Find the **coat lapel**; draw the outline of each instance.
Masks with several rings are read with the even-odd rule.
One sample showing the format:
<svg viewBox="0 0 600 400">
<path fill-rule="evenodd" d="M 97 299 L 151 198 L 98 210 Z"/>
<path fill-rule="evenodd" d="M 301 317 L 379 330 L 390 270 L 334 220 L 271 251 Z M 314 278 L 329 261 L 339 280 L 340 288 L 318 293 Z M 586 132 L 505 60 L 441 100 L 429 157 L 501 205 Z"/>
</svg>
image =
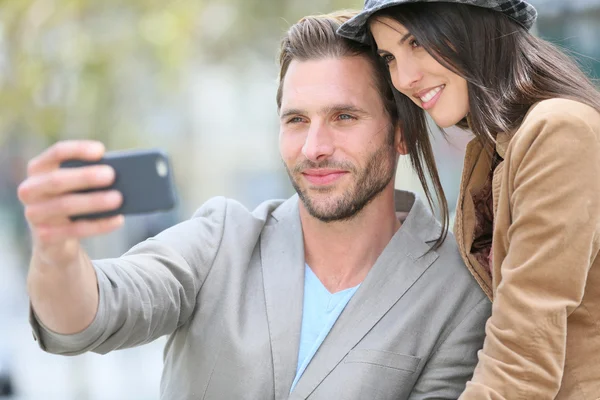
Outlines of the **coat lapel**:
<svg viewBox="0 0 600 400">
<path fill-rule="evenodd" d="M 294 196 L 283 204 L 273 213 L 274 221 L 264 229 L 261 238 L 261 255 L 266 306 L 271 343 L 274 373 L 275 399 L 288 399 L 290 388 L 296 373 L 301 328 L 304 286 L 304 249 L 301 225 L 298 208 L 298 197 Z"/>
<path fill-rule="evenodd" d="M 401 298 L 438 257 L 435 251 L 427 252 L 431 246 L 426 242 L 437 239 L 440 232 L 440 227 L 421 201 L 415 200 L 414 195 L 406 192 L 396 192 L 397 211 L 410 211 L 406 220 L 380 256 L 359 289 L 344 310 L 300 379 L 292 394 L 291 399 L 306 399 L 326 377 L 378 322 Z"/>
<path fill-rule="evenodd" d="M 472 194 L 474 190 L 478 190 L 486 181 L 491 167 L 491 160 L 487 153 L 488 150 L 484 149 L 477 139 L 473 139 L 468 145 L 466 151 L 458 201 L 456 209 L 456 213 L 454 229 L 455 236 L 461 255 L 467 267 L 482 289 L 491 300 L 493 295 L 491 278 L 488 272 L 470 253 L 474 238 L 475 222 L 475 206 L 472 199 Z"/>
</svg>

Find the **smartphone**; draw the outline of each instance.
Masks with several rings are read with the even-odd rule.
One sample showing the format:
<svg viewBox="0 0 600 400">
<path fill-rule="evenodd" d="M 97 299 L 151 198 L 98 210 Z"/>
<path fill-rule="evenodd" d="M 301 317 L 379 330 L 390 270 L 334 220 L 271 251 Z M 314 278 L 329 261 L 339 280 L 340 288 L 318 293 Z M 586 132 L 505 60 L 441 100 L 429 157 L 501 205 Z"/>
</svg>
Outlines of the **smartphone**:
<svg viewBox="0 0 600 400">
<path fill-rule="evenodd" d="M 101 160 L 95 162 L 76 160 L 71 160 L 61 163 L 61 167 L 70 168 L 97 165 L 110 165 L 115 171 L 115 179 L 112 185 L 107 187 L 82 191 L 84 193 L 105 190 L 118 190 L 123 196 L 122 205 L 116 210 L 98 213 L 71 216 L 71 220 L 86 219 L 97 219 L 122 214 L 127 215 L 148 213 L 173 209 L 176 203 L 176 196 L 172 177 L 171 168 L 168 156 L 160 150 L 153 149 L 149 150 L 139 150 L 107 152 Z"/>
</svg>

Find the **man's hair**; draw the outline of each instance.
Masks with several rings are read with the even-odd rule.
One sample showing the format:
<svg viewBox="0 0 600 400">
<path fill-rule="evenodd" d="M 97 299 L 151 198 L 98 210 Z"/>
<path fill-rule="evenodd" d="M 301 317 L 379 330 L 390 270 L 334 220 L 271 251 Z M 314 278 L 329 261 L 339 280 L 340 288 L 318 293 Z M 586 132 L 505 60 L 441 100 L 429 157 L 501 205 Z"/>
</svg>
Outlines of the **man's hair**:
<svg viewBox="0 0 600 400">
<path fill-rule="evenodd" d="M 361 56 L 368 60 L 373 69 L 372 74 L 373 83 L 379 92 L 386 111 L 395 127 L 398 122 L 398 111 L 392 90 L 387 77 L 387 70 L 370 46 L 358 43 L 344 38 L 335 33 L 341 24 L 358 13 L 354 11 L 340 11 L 330 14 L 305 17 L 290 27 L 281 41 L 279 57 L 280 70 L 279 79 L 279 85 L 276 98 L 278 110 L 280 110 L 282 101 L 283 83 L 290 64 L 294 60 L 303 61 Z"/>
</svg>

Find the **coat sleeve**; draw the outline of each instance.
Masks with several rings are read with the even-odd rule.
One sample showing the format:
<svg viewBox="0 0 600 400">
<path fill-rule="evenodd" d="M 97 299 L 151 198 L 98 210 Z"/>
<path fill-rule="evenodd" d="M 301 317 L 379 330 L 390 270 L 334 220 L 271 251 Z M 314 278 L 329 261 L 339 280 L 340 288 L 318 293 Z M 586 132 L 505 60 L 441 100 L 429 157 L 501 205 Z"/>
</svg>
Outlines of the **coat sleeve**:
<svg viewBox="0 0 600 400">
<path fill-rule="evenodd" d="M 174 331 L 188 320 L 193 313 L 197 295 L 214 261 L 222 239 L 227 205 L 226 200 L 217 198 L 208 202 L 199 209 L 193 218 L 168 229 L 158 235 L 135 246 L 120 258 L 93 261 L 98 281 L 99 305 L 94 321 L 82 332 L 70 335 L 57 334 L 44 327 L 36 317 L 34 312 L 30 309 L 30 320 L 35 338 L 43 350 L 53 353 L 67 355 L 74 355 L 89 351 L 103 354 L 116 349 L 131 347 L 149 342 Z"/>
<path fill-rule="evenodd" d="M 477 352 L 481 349 L 485 334 L 484 330 L 485 324 L 491 313 L 491 305 L 488 298 L 484 297 L 467 315 L 449 335 L 432 355 L 428 361 L 414 387 L 408 400 L 423 400 L 456 399 L 464 389 L 466 383 L 472 376 L 477 360 Z"/>
<path fill-rule="evenodd" d="M 546 107 L 544 114 L 536 116 L 513 140 L 508 167 L 510 175 L 509 192 L 512 221 L 504 242 L 507 253 L 501 265 L 501 279 L 496 284 L 492 314 L 486 326 L 486 338 L 473 378 L 460 398 L 462 400 L 487 400 L 554 399 L 559 392 L 565 363 L 567 319 L 582 302 L 589 270 L 599 251 L 600 221 L 600 142 L 598 130 L 599 118 L 589 119 L 590 111 L 577 112 Z"/>
</svg>

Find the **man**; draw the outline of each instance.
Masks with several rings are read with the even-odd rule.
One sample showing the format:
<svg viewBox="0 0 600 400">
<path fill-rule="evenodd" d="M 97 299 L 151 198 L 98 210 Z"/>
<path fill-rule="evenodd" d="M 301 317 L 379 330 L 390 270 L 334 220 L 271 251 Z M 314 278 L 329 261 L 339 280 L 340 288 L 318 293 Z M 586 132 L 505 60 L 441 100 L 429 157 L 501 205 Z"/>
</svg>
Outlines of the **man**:
<svg viewBox="0 0 600 400">
<path fill-rule="evenodd" d="M 367 48 L 336 36 L 335 31 L 347 16 L 307 17 L 292 27 L 282 42 L 280 86 L 277 97 L 280 117 L 280 153 L 298 195 L 286 201 L 267 201 L 252 212 L 233 201 L 218 197 L 205 203 L 190 220 L 177 225 L 140 244 L 119 258 L 91 262 L 78 243 L 80 238 L 107 232 L 122 224 L 122 217 L 93 222 L 70 222 L 67 216 L 116 208 L 120 201 L 118 193 L 69 195 L 74 190 L 104 186 L 112 181 L 111 171 L 98 167 L 68 171 L 57 170 L 60 162 L 69 158 L 98 159 L 104 151 L 97 143 L 69 142 L 56 144 L 29 164 L 29 177 L 18 190 L 35 239 L 29 279 L 34 334 L 43 350 L 70 355 L 91 351 L 102 353 L 149 342 L 163 335 L 171 335 L 166 346 L 161 399 L 398 399 L 457 398 L 471 375 L 484 337 L 484 324 L 490 313 L 490 302 L 462 264 L 453 239 L 433 247 L 441 234 L 439 224 L 414 194 L 393 190 L 398 156 L 406 153 L 394 98 L 381 67 Z"/>
</svg>

